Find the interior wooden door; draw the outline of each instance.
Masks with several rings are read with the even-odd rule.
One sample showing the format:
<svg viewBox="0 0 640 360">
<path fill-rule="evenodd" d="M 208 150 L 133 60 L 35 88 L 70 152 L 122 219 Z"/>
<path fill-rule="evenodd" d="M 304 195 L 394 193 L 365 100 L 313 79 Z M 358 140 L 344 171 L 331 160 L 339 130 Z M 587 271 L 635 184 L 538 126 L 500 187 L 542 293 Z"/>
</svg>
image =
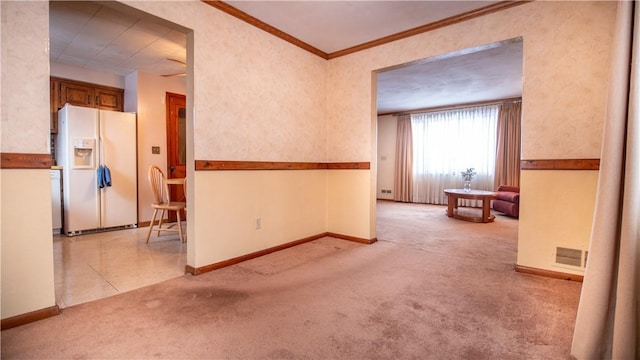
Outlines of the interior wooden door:
<svg viewBox="0 0 640 360">
<path fill-rule="evenodd" d="M 167 151 L 167 178 L 186 178 L 186 96 L 184 95 L 166 92 L 166 97 Z M 172 200 L 177 201 L 185 201 L 186 197 L 182 186 L 176 185 L 170 186 L 170 195 Z M 175 214 L 171 212 L 170 217 L 170 221 L 176 221 Z M 181 218 L 186 220 L 186 214 L 182 212 Z"/>
</svg>

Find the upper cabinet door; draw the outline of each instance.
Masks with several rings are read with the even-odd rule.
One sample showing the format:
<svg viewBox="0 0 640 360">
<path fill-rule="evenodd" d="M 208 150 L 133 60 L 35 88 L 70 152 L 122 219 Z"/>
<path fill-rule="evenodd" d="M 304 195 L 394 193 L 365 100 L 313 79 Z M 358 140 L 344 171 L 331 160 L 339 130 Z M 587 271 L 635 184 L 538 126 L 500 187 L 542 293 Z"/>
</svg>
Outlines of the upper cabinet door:
<svg viewBox="0 0 640 360">
<path fill-rule="evenodd" d="M 123 111 L 123 90 L 108 89 L 96 87 L 95 90 L 95 107 L 105 110 Z"/>
<path fill-rule="evenodd" d="M 94 107 L 95 96 L 95 92 L 93 87 L 83 85 L 75 83 L 66 82 L 62 82 L 60 88 L 60 105 L 63 106 L 67 103 L 78 106 Z"/>
</svg>

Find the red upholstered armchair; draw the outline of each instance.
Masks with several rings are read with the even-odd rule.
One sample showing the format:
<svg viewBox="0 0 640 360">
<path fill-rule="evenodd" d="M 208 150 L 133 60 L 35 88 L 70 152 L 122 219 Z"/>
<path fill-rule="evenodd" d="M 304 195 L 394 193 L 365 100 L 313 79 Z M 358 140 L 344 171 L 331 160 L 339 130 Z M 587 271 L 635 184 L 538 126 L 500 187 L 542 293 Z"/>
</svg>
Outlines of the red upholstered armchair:
<svg viewBox="0 0 640 360">
<path fill-rule="evenodd" d="M 519 187 L 503 185 L 500 185 L 497 190 L 497 199 L 493 201 L 493 209 L 497 211 L 505 214 L 512 217 L 519 218 Z"/>
</svg>

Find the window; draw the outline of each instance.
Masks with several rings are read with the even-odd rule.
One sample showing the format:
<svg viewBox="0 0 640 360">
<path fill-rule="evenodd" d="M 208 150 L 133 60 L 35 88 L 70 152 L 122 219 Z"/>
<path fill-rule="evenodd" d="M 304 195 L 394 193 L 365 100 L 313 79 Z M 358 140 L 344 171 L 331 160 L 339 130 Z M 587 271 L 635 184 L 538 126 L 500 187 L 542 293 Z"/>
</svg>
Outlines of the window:
<svg viewBox="0 0 640 360">
<path fill-rule="evenodd" d="M 443 193 L 444 188 L 461 188 L 463 184 L 463 179 L 460 172 L 472 167 L 478 173 L 472 182 L 472 188 L 482 190 L 492 190 L 494 185 L 496 149 L 496 135 L 498 111 L 498 105 L 483 106 L 416 114 L 411 115 L 413 151 L 413 192 L 414 202 L 438 204 L 446 204 L 446 197 Z"/>
</svg>

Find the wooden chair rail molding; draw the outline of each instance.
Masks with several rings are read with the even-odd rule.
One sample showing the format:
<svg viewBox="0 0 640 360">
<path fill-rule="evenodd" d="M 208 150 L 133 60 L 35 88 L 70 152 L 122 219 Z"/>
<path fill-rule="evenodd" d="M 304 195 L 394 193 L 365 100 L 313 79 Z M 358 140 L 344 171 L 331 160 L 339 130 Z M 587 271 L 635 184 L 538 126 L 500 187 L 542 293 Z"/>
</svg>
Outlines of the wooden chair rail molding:
<svg viewBox="0 0 640 360">
<path fill-rule="evenodd" d="M 1 169 L 51 169 L 51 154 L 18 153 L 5 153 L 1 153 L 0 166 Z"/>
<path fill-rule="evenodd" d="M 599 159 L 541 159 L 537 160 L 521 160 L 520 167 L 521 170 L 599 170 Z"/>
<path fill-rule="evenodd" d="M 327 169 L 331 170 L 344 169 L 370 169 L 370 162 L 348 162 L 340 163 L 308 162 L 272 162 L 250 161 L 237 161 L 215 160 L 195 160 L 195 170 L 282 170 L 310 170 Z"/>
</svg>

